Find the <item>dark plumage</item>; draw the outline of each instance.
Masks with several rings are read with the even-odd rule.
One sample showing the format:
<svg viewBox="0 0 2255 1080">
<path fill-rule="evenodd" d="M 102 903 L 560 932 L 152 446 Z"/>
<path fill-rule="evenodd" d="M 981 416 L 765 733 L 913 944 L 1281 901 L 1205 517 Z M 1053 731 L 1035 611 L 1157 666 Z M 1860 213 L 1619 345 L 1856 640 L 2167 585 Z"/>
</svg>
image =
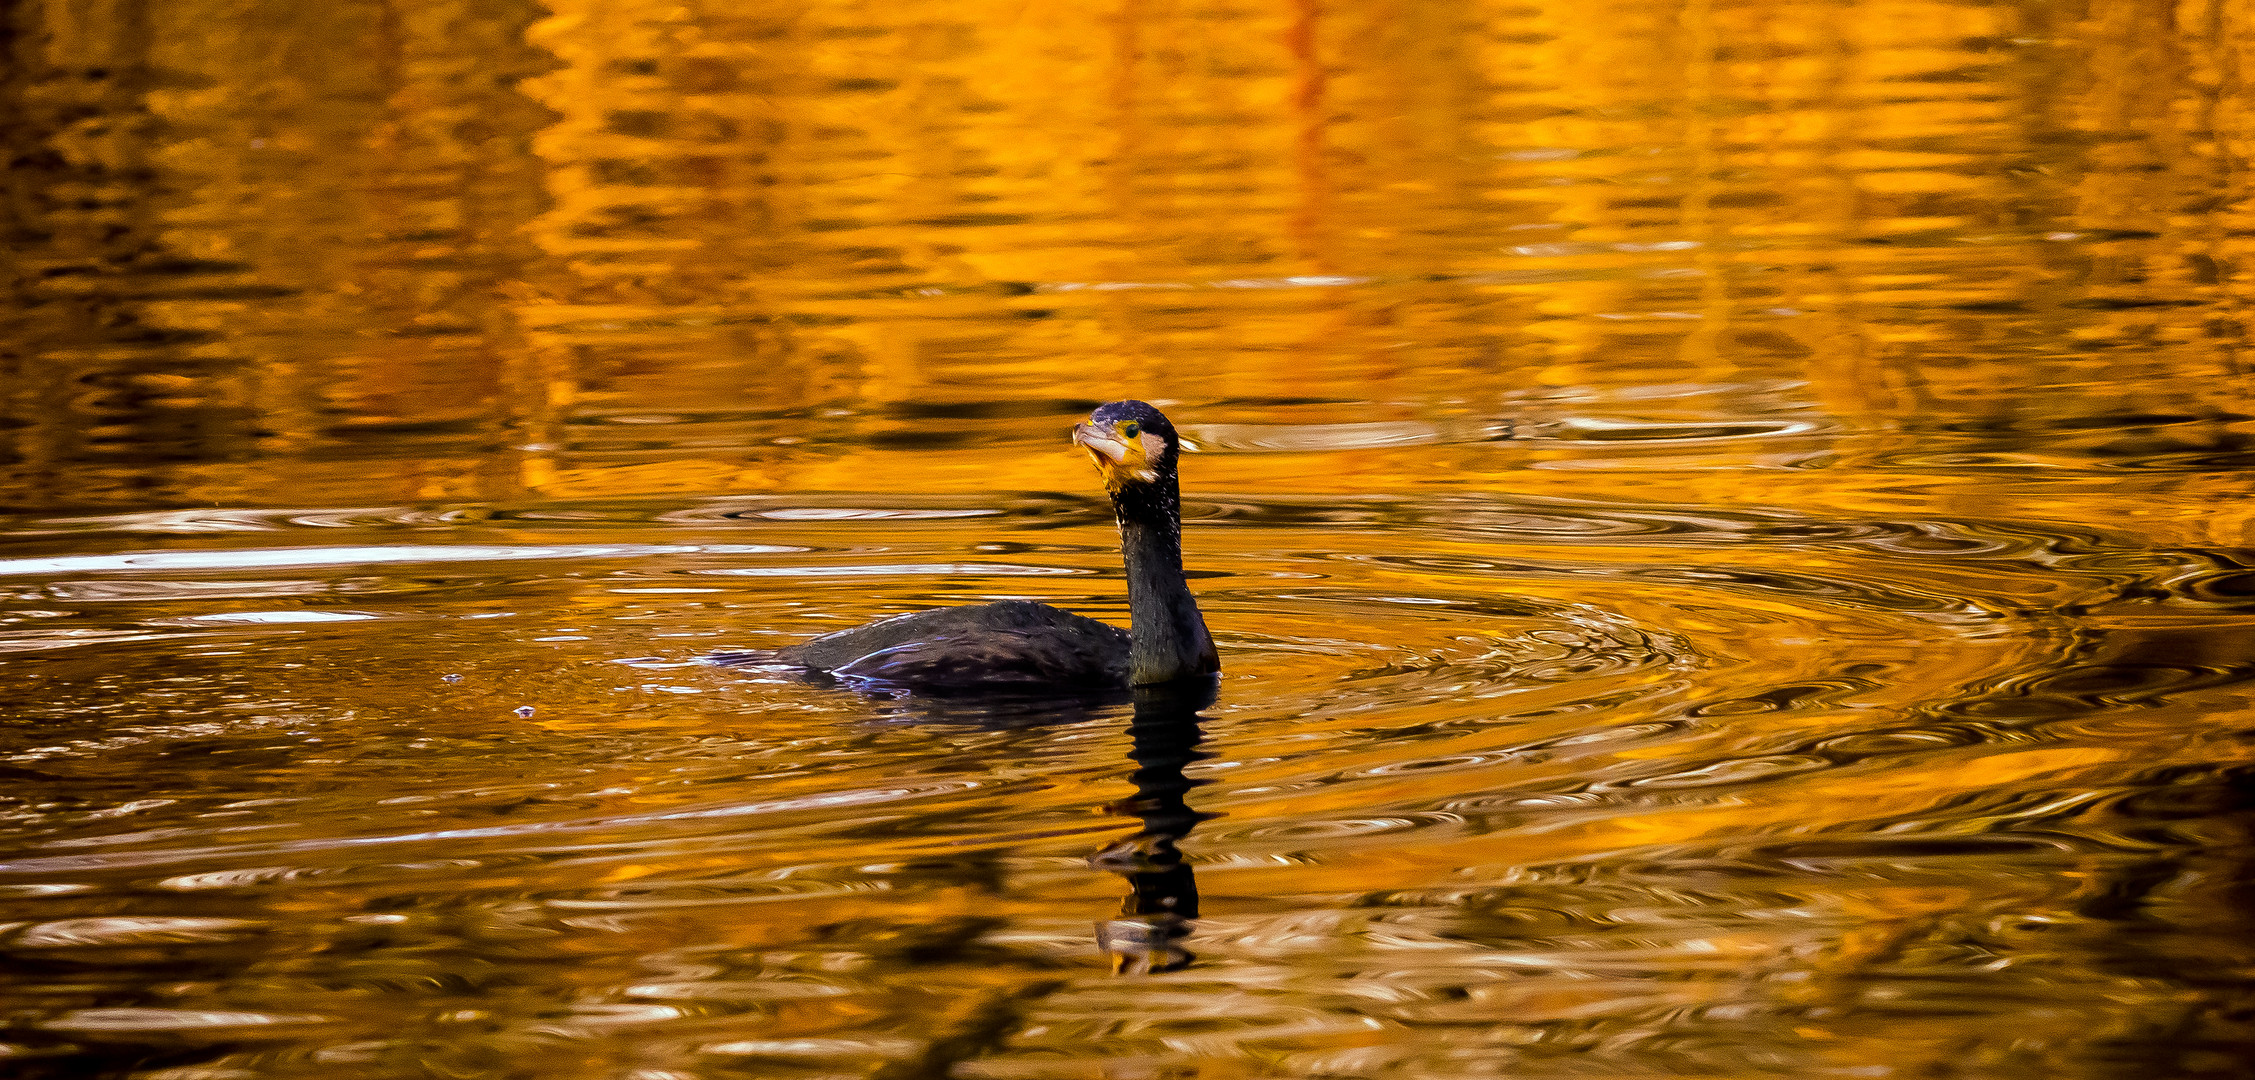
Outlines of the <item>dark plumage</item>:
<svg viewBox="0 0 2255 1080">
<path fill-rule="evenodd" d="M 1100 407 L 1072 435 L 1104 475 L 1121 529 L 1132 629 L 1124 630 L 1038 602 L 1012 601 L 918 612 L 819 637 L 773 654 L 772 661 L 844 679 L 942 691 L 1082 690 L 1158 684 L 1211 675 L 1219 670 L 1218 656 L 1181 570 L 1177 467 L 1181 441 L 1163 413 L 1141 401 L 1118 401 Z"/>
<path fill-rule="evenodd" d="M 1130 632 L 1032 600 L 1005 602 L 921 611 L 822 636 L 776 653 L 776 660 L 838 677 L 936 689 L 1031 688 L 1054 686 L 1110 687 L 1128 685 Z"/>
</svg>

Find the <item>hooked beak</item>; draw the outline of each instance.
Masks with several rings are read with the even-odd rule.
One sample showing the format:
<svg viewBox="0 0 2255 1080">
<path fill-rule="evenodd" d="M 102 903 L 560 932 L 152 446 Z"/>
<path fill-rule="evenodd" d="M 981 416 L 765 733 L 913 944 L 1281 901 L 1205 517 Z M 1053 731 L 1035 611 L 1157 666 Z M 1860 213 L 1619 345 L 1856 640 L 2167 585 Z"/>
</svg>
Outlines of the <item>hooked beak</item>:
<svg viewBox="0 0 2255 1080">
<path fill-rule="evenodd" d="M 1088 423 L 1082 423 L 1073 428 L 1072 441 L 1086 451 L 1105 481 L 1108 488 L 1114 490 L 1131 481 L 1149 482 L 1156 479 L 1157 473 L 1146 460 L 1148 448 L 1141 438 L 1132 440 L 1122 438 L 1116 431 Z"/>
<path fill-rule="evenodd" d="M 1088 423 L 1082 423 L 1073 428 L 1072 441 L 1088 452 L 1092 460 L 1100 469 L 1116 465 L 1125 460 L 1129 452 L 1129 445 L 1111 433 Z"/>
</svg>

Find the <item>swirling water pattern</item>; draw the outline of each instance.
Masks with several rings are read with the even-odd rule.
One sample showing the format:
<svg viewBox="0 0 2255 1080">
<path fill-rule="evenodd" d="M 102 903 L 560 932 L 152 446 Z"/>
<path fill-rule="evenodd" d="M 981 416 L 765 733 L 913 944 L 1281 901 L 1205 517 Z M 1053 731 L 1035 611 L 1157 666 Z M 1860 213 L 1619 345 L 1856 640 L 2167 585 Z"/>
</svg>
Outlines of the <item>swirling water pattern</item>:
<svg viewBox="0 0 2255 1080">
<path fill-rule="evenodd" d="M 486 512 L 480 525 L 429 525 L 423 510 L 231 515 L 242 545 L 0 560 L 19 607 L 12 616 L 17 731 L 2 878 L 14 979 L 17 1053 L 75 1063 L 212 1056 L 251 1073 L 610 1069 L 620 1057 L 725 1073 L 933 1068 L 1011 1076 L 1241 1059 L 1299 1075 L 1423 1074 L 1509 1062 L 1560 1075 L 1818 1068 L 1911 1019 L 1934 1038 L 1981 1046 L 1985 1026 L 2039 1005 L 2079 1019 L 2017 1053 L 2031 1067 L 2122 1050 L 2129 1025 L 2198 1000 L 2144 967 L 2214 937 L 2190 917 L 2215 878 L 2215 834 L 2245 781 L 2197 718 L 2231 696 L 2255 658 L 2211 630 L 2249 619 L 2229 571 L 2104 534 L 1460 496 L 1338 508 L 1250 498 L 1190 504 L 1199 588 L 1230 663 L 1197 752 L 1154 749 L 1131 779 L 1125 703 L 1019 708 L 856 695 L 700 661 L 711 650 L 781 643 L 857 616 L 870 592 L 926 603 L 1033 594 L 1117 618 L 1119 575 L 1095 504 L 1050 497 L 965 510 L 867 498 L 850 512 L 774 500 Z M 1142 817 L 1196 874 L 1188 933 L 1161 984 L 1115 983 L 1089 960 L 1140 921 L 1108 915 L 1120 882 L 1156 872 L 1103 809 Z M 2119 938 L 2127 910 L 2148 911 L 2147 942 Z M 80 521 L 49 519 L 33 532 L 86 536 Z"/>
<path fill-rule="evenodd" d="M 187 4 L 7 8 L 11 278 L 0 409 L 0 1073 L 30 1078 L 505 1077 L 2240 1077 L 2250 1037 L 2255 560 L 2248 551 L 2247 12 L 2227 5 L 1579 4 L 1169 6 L 431 2 L 259 12 Z M 1110 510 L 1061 433 L 1098 400 L 1132 392 L 1161 399 L 1187 435 L 1185 544 L 1227 671 L 1212 699 L 950 700 L 842 690 L 712 659 L 932 605 L 1028 597 L 1125 620 Z"/>
</svg>

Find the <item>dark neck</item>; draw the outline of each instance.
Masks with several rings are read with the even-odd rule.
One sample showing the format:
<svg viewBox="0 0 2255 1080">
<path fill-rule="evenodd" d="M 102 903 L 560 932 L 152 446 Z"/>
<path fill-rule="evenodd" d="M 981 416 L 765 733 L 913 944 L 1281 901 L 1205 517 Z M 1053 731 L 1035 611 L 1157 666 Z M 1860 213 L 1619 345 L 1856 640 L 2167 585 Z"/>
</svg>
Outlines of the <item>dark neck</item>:
<svg viewBox="0 0 2255 1080">
<path fill-rule="evenodd" d="M 1219 671 L 1218 657 L 1183 573 L 1179 524 L 1179 491 L 1171 469 L 1151 483 L 1127 485 L 1112 493 L 1121 533 L 1131 616 L 1131 681 L 1137 685 L 1161 683 Z"/>
</svg>

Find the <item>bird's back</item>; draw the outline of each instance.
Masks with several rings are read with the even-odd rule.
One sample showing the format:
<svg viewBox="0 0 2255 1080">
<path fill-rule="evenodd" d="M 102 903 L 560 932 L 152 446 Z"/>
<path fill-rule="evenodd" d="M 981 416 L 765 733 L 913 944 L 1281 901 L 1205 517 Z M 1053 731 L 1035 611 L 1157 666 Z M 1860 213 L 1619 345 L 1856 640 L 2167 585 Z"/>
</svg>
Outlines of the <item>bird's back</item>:
<svg viewBox="0 0 2255 1080">
<path fill-rule="evenodd" d="M 1054 686 L 1111 687 L 1127 685 L 1130 647 L 1129 632 L 1089 618 L 1031 601 L 1007 601 L 917 612 L 815 638 L 776 653 L 773 660 L 846 679 L 865 680 L 932 690 Z"/>
</svg>

